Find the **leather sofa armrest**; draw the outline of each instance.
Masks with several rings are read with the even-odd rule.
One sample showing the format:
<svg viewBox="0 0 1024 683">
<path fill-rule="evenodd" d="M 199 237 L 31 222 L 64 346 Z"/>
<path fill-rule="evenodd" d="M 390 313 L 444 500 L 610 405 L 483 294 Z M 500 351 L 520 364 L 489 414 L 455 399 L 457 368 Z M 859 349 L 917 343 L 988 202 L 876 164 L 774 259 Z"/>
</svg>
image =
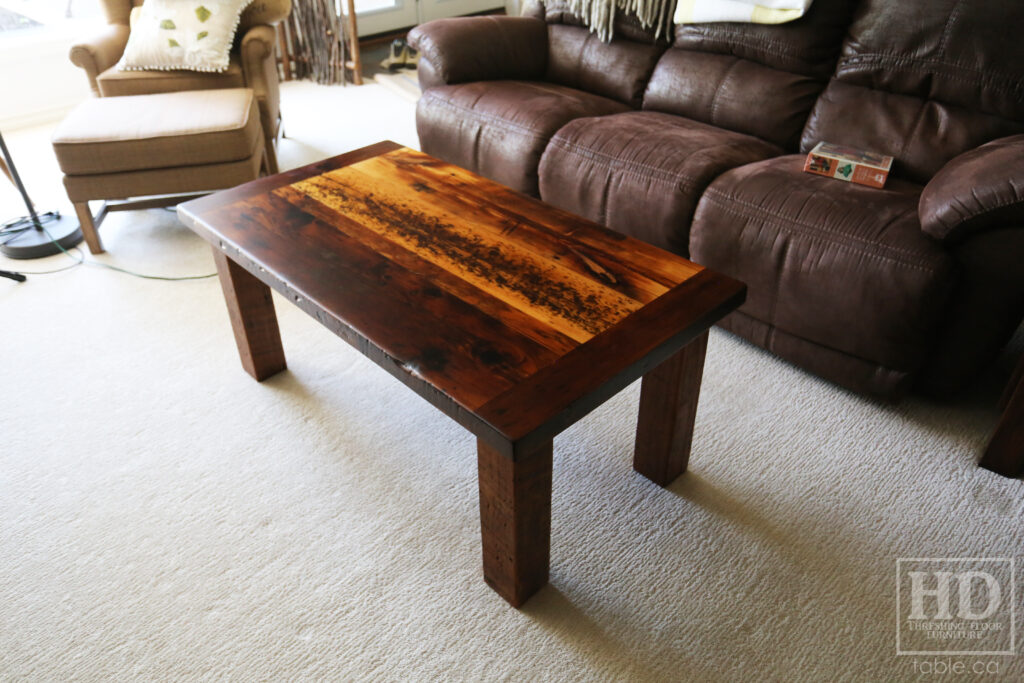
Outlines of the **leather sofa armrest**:
<svg viewBox="0 0 1024 683">
<path fill-rule="evenodd" d="M 919 201 L 919 216 L 923 232 L 936 239 L 955 242 L 992 228 L 1024 223 L 1024 155 L 1024 133 L 995 140 L 958 156 L 947 163 L 925 186 Z"/>
<path fill-rule="evenodd" d="M 419 77 L 422 88 L 473 81 L 510 79 L 541 80 L 546 70 L 548 51 L 548 36 L 545 22 L 531 17 L 483 16 L 433 20 L 416 28 L 407 36 L 411 46 L 420 51 Z"/>
<path fill-rule="evenodd" d="M 126 46 L 130 30 L 128 25 L 120 24 L 110 24 L 89 41 L 73 45 L 70 49 L 69 56 L 71 63 L 85 70 L 94 94 L 99 95 L 97 80 L 98 75 L 118 62 L 122 55 Z"/>
</svg>

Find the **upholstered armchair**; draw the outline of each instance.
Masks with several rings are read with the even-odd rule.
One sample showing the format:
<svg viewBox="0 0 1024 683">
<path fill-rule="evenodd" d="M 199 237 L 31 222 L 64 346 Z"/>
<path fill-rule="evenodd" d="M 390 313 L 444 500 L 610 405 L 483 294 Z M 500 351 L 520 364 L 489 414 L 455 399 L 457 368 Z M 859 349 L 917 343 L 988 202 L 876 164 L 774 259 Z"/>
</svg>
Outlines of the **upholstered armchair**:
<svg viewBox="0 0 1024 683">
<path fill-rule="evenodd" d="M 130 19 L 133 8 L 143 5 L 143 0 L 101 0 L 109 25 L 91 40 L 72 46 L 70 53 L 71 62 L 85 70 L 94 94 L 99 97 L 120 96 L 195 90 L 244 87 L 251 88 L 256 95 L 264 133 L 270 171 L 277 172 L 275 144 L 280 126 L 279 85 L 276 58 L 276 43 L 274 25 L 287 17 L 291 9 L 291 0 L 255 0 L 243 13 L 227 71 L 220 73 L 185 71 L 121 71 L 116 67 L 125 49 L 130 31 Z"/>
</svg>

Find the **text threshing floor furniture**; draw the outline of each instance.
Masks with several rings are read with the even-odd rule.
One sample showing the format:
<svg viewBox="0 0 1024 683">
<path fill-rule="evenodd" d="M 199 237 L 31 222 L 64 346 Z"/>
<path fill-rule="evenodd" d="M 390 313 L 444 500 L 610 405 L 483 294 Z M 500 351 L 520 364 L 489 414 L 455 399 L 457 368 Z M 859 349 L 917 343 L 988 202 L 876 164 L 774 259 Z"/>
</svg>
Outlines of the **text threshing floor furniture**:
<svg viewBox="0 0 1024 683">
<path fill-rule="evenodd" d="M 709 327 L 743 302 L 745 285 L 672 254 L 614 232 L 421 153 L 386 141 L 299 169 L 255 181 L 179 206 L 181 219 L 212 244 L 244 368 L 259 381 L 286 368 L 269 287 L 278 291 L 477 436 L 484 579 L 512 605 L 519 606 L 548 581 L 553 437 L 642 375 L 634 468 L 664 487 L 686 470 Z"/>
</svg>

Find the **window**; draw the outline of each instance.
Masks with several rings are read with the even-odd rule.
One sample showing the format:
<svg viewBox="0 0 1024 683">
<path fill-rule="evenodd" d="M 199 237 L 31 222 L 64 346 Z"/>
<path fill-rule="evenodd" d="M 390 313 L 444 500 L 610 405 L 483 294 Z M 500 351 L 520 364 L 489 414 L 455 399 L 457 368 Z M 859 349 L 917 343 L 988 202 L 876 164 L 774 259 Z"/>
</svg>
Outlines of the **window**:
<svg viewBox="0 0 1024 683">
<path fill-rule="evenodd" d="M 29 30 L 44 32 L 49 28 L 62 27 L 77 20 L 95 20 L 103 16 L 98 0 L 0 0 L 0 39 Z"/>
</svg>

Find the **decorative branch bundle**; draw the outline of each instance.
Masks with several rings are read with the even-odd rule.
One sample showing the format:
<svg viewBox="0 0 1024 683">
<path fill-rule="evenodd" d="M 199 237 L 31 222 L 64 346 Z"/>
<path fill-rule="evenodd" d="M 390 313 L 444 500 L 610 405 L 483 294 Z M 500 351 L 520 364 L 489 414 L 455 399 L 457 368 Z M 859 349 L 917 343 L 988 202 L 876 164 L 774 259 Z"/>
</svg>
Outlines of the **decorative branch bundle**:
<svg viewBox="0 0 1024 683">
<path fill-rule="evenodd" d="M 291 13 L 286 24 L 288 49 L 294 65 L 294 76 L 298 79 L 311 79 L 320 84 L 345 84 L 345 46 L 346 38 L 335 0 L 293 0 Z"/>
</svg>

